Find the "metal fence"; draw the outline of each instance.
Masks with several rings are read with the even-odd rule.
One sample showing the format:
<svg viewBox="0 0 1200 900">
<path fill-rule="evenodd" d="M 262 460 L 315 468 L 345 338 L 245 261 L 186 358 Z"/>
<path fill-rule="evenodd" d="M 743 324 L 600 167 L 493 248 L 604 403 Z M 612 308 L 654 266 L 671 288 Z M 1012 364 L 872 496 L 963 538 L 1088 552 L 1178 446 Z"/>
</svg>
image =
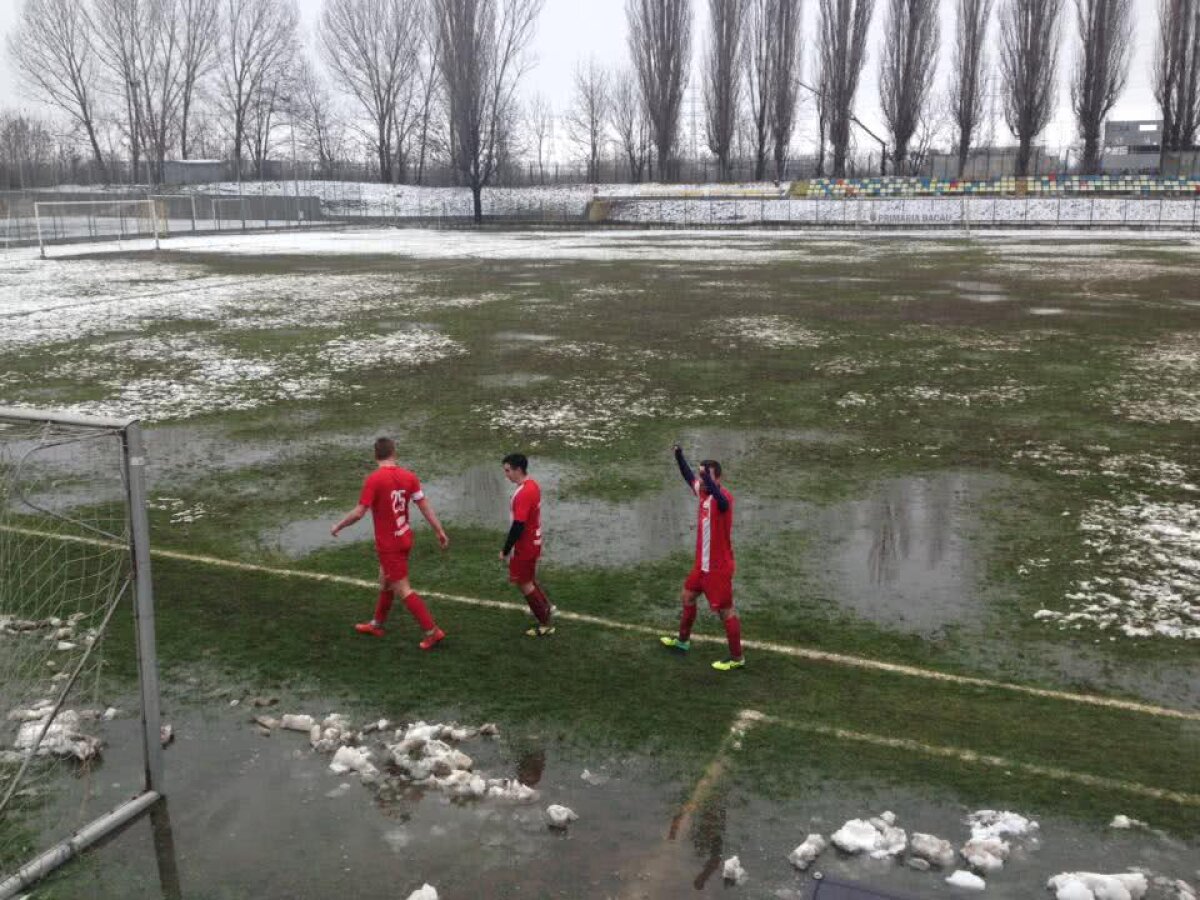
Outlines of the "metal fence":
<svg viewBox="0 0 1200 900">
<path fill-rule="evenodd" d="M 146 237 L 304 227 L 325 219 L 320 197 L 273 194 L 262 192 L 221 195 L 176 193 L 170 194 L 127 192 L 0 192 L 0 244 L 7 246 L 63 242 L 108 240 Z"/>
</svg>

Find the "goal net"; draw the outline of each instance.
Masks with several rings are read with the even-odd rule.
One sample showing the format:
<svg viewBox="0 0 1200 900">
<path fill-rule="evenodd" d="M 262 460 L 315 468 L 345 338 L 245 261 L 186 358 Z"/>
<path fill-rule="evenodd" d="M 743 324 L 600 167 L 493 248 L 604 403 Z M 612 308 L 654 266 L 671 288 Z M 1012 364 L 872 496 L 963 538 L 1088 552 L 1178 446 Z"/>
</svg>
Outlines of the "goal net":
<svg viewBox="0 0 1200 900">
<path fill-rule="evenodd" d="M 160 760 L 157 686 L 140 441 L 137 424 L 19 410 L 0 409 L 0 898 L 11 897 L 111 829 L 129 820 L 158 799 Z M 126 660 L 138 660 L 139 678 L 111 668 Z M 112 789 L 115 772 L 135 774 L 120 791 Z M 135 638 L 127 633 L 132 619 Z"/>
<path fill-rule="evenodd" d="M 158 240 L 161 230 L 161 224 L 155 202 L 150 198 L 82 201 L 61 201 L 39 202 L 35 203 L 35 215 L 39 244 L 44 258 L 47 244 L 63 241 L 100 240 L 125 240 L 141 238 L 152 238 Z"/>
</svg>

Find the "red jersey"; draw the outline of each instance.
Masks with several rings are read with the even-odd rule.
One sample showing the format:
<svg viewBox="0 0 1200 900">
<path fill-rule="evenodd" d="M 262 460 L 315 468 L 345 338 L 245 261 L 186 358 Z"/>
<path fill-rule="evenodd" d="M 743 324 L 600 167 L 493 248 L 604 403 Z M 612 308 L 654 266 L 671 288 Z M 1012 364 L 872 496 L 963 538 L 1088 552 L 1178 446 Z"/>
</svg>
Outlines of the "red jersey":
<svg viewBox="0 0 1200 900">
<path fill-rule="evenodd" d="M 510 522 L 525 522 L 525 527 L 512 552 L 513 559 L 535 559 L 540 556 L 542 545 L 542 532 L 540 519 L 541 503 L 540 487 L 534 479 L 526 478 L 517 488 L 512 497 L 510 505 Z"/>
<path fill-rule="evenodd" d="M 728 509 L 722 513 L 711 495 L 701 495 L 702 482 L 698 477 L 693 484 L 693 490 L 700 499 L 698 513 L 696 555 L 696 567 L 703 573 L 733 574 L 735 565 L 731 534 L 734 514 L 734 498 L 731 491 L 721 486 L 728 500 Z"/>
<path fill-rule="evenodd" d="M 416 474 L 398 466 L 382 466 L 365 478 L 359 504 L 372 510 L 376 547 L 379 552 L 406 552 L 412 547 L 412 537 L 409 516 L 409 501 L 419 501 L 425 497 Z"/>
</svg>

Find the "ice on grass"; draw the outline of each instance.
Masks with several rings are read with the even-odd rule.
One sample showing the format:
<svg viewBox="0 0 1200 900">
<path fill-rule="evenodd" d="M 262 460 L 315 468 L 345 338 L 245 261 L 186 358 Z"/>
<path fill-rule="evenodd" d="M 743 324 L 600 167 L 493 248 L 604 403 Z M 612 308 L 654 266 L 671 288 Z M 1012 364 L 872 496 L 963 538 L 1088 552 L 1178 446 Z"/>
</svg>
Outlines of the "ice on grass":
<svg viewBox="0 0 1200 900">
<path fill-rule="evenodd" d="M 1122 814 L 1114 815 L 1113 820 L 1109 823 L 1109 828 L 1120 830 L 1143 829 L 1148 828 L 1147 823 L 1142 821 Z"/>
<path fill-rule="evenodd" d="M 1047 888 L 1055 894 L 1056 900 L 1141 900 L 1147 893 L 1149 886 L 1146 876 L 1140 873 L 1130 873 L 1109 875 L 1083 872 L 1058 874 L 1047 881 Z"/>
<path fill-rule="evenodd" d="M 822 835 L 814 833 L 807 836 L 805 840 L 792 851 L 788 857 L 789 862 L 800 871 L 806 871 L 817 858 L 827 847 L 827 842 Z"/>
<path fill-rule="evenodd" d="M 334 773 L 340 775 L 352 771 L 357 772 L 361 775 L 371 776 L 377 774 L 377 770 L 372 762 L 370 753 L 367 749 L 343 746 L 338 748 L 329 767 Z"/>
<path fill-rule="evenodd" d="M 722 872 L 725 881 L 735 885 L 740 884 L 747 878 L 747 873 L 741 864 L 738 856 L 734 856 L 724 861 Z"/>
<path fill-rule="evenodd" d="M 507 778 L 488 779 L 487 797 L 501 801 L 522 804 L 536 802 L 539 796 L 538 792 L 516 780 Z"/>
<path fill-rule="evenodd" d="M 984 879 L 971 872 L 963 870 L 957 870 L 945 879 L 946 883 L 954 887 L 971 891 L 984 891 L 986 888 L 986 883 Z"/>
<path fill-rule="evenodd" d="M 600 786 L 605 784 L 611 779 L 607 775 L 600 773 L 594 773 L 585 768 L 582 772 L 580 778 L 586 783 L 593 786 Z"/>
<path fill-rule="evenodd" d="M 427 883 L 420 888 L 409 895 L 408 900 L 438 900 L 438 894 L 435 888 Z"/>
<path fill-rule="evenodd" d="M 549 827 L 556 829 L 565 830 L 570 824 L 578 819 L 578 815 L 571 809 L 562 805 L 552 804 L 546 808 L 545 813 Z"/>
</svg>

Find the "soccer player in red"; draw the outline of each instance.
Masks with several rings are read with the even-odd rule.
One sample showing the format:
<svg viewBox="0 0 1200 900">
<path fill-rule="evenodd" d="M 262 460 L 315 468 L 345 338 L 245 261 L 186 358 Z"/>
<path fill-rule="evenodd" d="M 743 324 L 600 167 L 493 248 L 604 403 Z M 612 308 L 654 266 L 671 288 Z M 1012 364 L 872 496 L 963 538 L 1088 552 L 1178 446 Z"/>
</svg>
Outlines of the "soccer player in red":
<svg viewBox="0 0 1200 900">
<path fill-rule="evenodd" d="M 508 564 L 510 582 L 516 585 L 524 596 L 537 621 L 536 625 L 525 632 L 530 637 L 543 637 L 553 634 L 555 630 L 552 620 L 554 608 L 536 579 L 536 566 L 542 550 L 541 507 L 541 493 L 539 484 L 527 474 L 528 460 L 525 455 L 514 452 L 503 459 L 504 474 L 509 481 L 517 486 L 510 503 L 511 521 L 510 530 L 499 558 Z"/>
<path fill-rule="evenodd" d="M 362 519 L 368 510 L 372 512 L 377 555 L 380 565 L 380 590 L 373 620 L 354 626 L 359 633 L 383 637 L 385 624 L 395 598 L 400 597 L 425 633 L 419 647 L 429 651 L 446 636 L 436 625 L 423 600 L 410 586 L 408 578 L 408 555 L 413 544 L 408 505 L 413 501 L 435 532 L 442 549 L 449 547 L 449 539 L 424 493 L 416 475 L 397 464 L 395 442 L 389 438 L 378 438 L 373 448 L 378 468 L 365 479 L 358 504 L 349 514 L 330 528 L 334 538 L 344 529 Z"/>
<path fill-rule="evenodd" d="M 675 445 L 673 450 L 681 475 L 699 501 L 695 563 L 684 584 L 681 594 L 683 608 L 678 636 L 664 636 L 660 640 L 665 647 L 686 652 L 690 647 L 690 636 L 697 614 L 697 598 L 704 593 L 710 607 L 723 621 L 729 648 L 729 658 L 711 664 L 718 672 L 743 668 L 745 664 L 741 642 L 741 625 L 733 604 L 732 580 L 736 570 L 731 536 L 734 514 L 734 496 L 721 484 L 722 466 L 715 460 L 701 461 L 699 477 L 691 470 L 680 446 Z"/>
</svg>

